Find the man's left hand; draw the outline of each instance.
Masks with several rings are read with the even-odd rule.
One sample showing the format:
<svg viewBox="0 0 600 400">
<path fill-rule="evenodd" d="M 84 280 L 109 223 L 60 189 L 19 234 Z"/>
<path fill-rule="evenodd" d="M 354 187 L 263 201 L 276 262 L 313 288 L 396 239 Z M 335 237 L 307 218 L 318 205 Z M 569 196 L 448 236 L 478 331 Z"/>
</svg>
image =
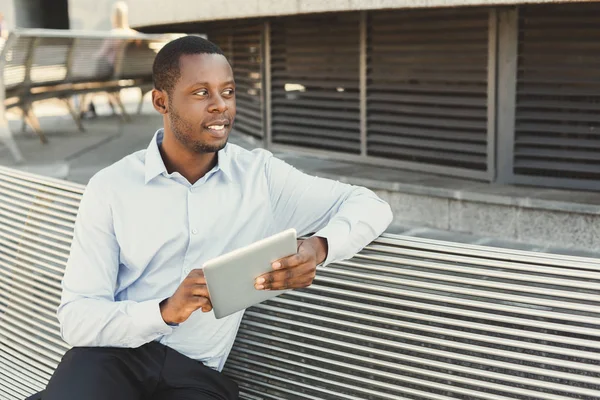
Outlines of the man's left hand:
<svg viewBox="0 0 600 400">
<path fill-rule="evenodd" d="M 321 263 L 326 259 L 328 252 L 328 246 L 327 239 L 320 237 L 313 237 L 299 242 L 298 250 L 296 254 L 273 263 L 272 267 L 274 271 L 263 275 L 257 278 L 255 282 L 255 288 L 259 290 L 279 290 L 301 288 L 307 287 L 311 285 L 316 275 L 316 266 Z"/>
</svg>

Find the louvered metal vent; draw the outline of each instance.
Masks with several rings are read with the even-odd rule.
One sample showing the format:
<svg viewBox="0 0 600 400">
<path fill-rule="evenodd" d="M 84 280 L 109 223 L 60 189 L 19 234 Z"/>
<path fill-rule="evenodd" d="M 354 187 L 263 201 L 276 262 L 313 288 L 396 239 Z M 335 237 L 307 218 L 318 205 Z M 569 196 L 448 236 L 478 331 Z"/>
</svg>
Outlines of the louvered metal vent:
<svg viewBox="0 0 600 400">
<path fill-rule="evenodd" d="M 236 88 L 237 112 L 235 129 L 240 132 L 260 139 L 264 134 L 263 113 L 262 78 L 262 41 L 263 23 L 250 22 L 249 23 L 227 24 L 218 24 L 210 25 L 207 30 L 207 38 L 219 45 L 226 54 L 232 65 L 236 82 Z"/>
<path fill-rule="evenodd" d="M 487 118 L 488 31 L 489 13 L 486 8 L 469 9 L 462 8 L 454 10 L 429 10 L 373 12 L 369 14 L 368 53 L 369 64 L 367 101 L 368 107 L 368 154 L 391 159 L 441 166 L 455 167 L 478 171 L 486 171 L 488 167 Z"/>
<path fill-rule="evenodd" d="M 359 13 L 344 14 L 286 18 L 277 19 L 272 22 L 271 40 L 272 80 L 272 128 L 273 142 L 310 148 L 326 149 L 356 154 L 360 152 L 359 73 Z"/>
<path fill-rule="evenodd" d="M 600 28 L 598 20 L 600 4 L 579 4 L 538 7 L 520 7 L 518 54 L 519 52 L 514 158 L 514 175 L 531 176 L 531 183 L 539 182 L 542 177 L 547 177 L 546 183 L 554 185 L 588 188 L 600 188 Z"/>
</svg>

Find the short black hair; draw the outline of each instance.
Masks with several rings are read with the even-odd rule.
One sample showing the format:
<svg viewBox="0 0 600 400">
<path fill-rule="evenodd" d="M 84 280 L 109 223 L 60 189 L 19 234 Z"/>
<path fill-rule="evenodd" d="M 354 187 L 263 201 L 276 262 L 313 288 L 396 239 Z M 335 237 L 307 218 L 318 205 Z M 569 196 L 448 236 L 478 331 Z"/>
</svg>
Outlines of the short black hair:
<svg viewBox="0 0 600 400">
<path fill-rule="evenodd" d="M 182 55 L 205 54 L 217 54 L 225 56 L 222 50 L 215 44 L 199 36 L 189 35 L 174 40 L 166 44 L 158 53 L 155 58 L 153 65 L 153 79 L 154 87 L 159 90 L 163 90 L 170 94 L 175 86 L 176 83 L 180 77 L 180 59 Z"/>
</svg>

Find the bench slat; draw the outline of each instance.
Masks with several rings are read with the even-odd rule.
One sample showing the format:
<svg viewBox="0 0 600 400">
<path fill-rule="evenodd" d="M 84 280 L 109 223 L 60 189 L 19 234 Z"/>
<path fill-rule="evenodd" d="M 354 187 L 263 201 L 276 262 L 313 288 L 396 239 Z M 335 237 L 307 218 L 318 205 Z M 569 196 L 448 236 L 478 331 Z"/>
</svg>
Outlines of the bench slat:
<svg viewBox="0 0 600 400">
<path fill-rule="evenodd" d="M 600 398 L 600 261 L 591 259 L 451 243 L 385 234 L 352 259 L 320 268 L 311 288 L 289 292 L 247 310 L 224 372 L 238 381 L 242 399 L 346 399 L 395 400 L 400 398 L 446 400 L 460 397 L 475 400 L 538 399 L 559 400 Z M 54 182 L 0 169 L 0 386 L 21 376 L 23 383 L 13 383 L 1 396 L 13 395 L 42 387 L 68 346 L 61 341 L 55 311 L 60 299 L 60 281 L 72 238 L 72 223 L 81 194 L 68 183 L 63 189 L 47 190 Z M 14 363 L 16 374 L 1 372 Z M 38 189 L 47 192 L 41 198 Z"/>
</svg>

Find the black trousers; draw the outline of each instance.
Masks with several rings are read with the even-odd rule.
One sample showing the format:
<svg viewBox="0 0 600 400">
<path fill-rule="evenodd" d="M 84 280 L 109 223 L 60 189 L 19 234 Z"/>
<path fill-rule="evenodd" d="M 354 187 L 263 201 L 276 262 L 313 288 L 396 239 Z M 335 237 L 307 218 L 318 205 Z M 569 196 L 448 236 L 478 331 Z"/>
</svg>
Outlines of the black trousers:
<svg viewBox="0 0 600 400">
<path fill-rule="evenodd" d="M 135 349 L 124 348 L 76 347 L 66 353 L 50 380 L 45 391 L 40 394 L 42 400 L 238 400 L 238 387 L 236 383 L 215 370 L 185 356 L 168 347 L 156 342 L 152 342 Z"/>
</svg>

